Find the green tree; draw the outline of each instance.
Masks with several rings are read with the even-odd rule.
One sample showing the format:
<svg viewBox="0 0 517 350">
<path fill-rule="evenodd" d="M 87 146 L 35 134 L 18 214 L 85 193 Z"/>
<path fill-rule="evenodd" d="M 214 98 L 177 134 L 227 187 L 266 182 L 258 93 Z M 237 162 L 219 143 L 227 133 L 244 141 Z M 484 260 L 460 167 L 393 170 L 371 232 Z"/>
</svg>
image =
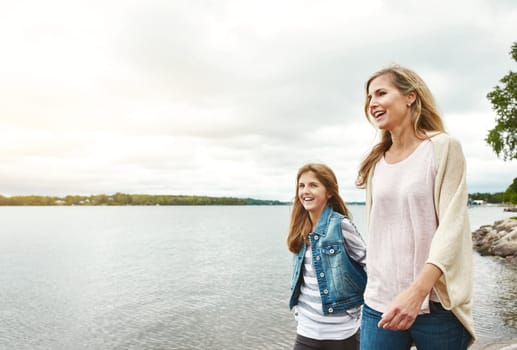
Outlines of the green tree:
<svg viewBox="0 0 517 350">
<path fill-rule="evenodd" d="M 512 183 L 507 189 L 504 193 L 504 196 L 505 202 L 508 202 L 512 204 L 517 204 L 517 177 L 515 178 L 514 178 Z"/>
<path fill-rule="evenodd" d="M 512 183 L 509 187 L 508 190 L 510 190 L 514 192 L 515 193 L 517 193 L 517 177 L 515 178 L 514 178 Z"/>
<path fill-rule="evenodd" d="M 502 156 L 503 160 L 508 160 L 517 159 L 517 73 L 511 71 L 500 80 L 501 86 L 496 86 L 487 96 L 491 103 L 493 108 L 498 116 L 496 119 L 496 126 L 490 130 L 485 140 L 494 150 L 498 157 Z M 513 59 L 517 62 L 517 42 L 514 42 L 510 53 Z"/>
</svg>

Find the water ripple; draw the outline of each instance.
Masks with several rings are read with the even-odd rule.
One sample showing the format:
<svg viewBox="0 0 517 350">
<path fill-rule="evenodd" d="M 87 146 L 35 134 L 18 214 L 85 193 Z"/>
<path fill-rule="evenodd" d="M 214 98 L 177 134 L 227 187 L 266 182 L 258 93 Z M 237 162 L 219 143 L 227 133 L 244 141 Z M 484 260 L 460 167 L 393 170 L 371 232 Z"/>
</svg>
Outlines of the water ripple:
<svg viewBox="0 0 517 350">
<path fill-rule="evenodd" d="M 285 247 L 285 236 L 289 214 L 289 207 L 94 207 L 26 208 L 0 208 L 3 229 L 0 233 L 0 305 L 0 348 L 23 350 L 114 349 L 229 349 L 291 349 L 295 335 L 295 323 L 287 307 L 291 258 Z M 475 295 L 474 314 L 477 331 L 482 336 L 504 338 L 517 337 L 517 288 L 516 271 L 494 259 L 475 255 Z M 352 208 L 358 227 L 364 227 L 364 207 Z"/>
</svg>

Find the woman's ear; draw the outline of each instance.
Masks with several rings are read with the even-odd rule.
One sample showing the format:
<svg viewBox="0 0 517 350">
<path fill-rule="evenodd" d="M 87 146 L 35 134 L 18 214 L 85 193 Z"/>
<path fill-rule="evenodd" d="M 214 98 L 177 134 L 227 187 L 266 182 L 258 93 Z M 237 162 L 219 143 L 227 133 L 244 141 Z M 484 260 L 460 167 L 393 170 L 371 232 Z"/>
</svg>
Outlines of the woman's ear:
<svg viewBox="0 0 517 350">
<path fill-rule="evenodd" d="M 416 92 L 414 91 L 412 91 L 407 94 L 407 102 L 408 106 L 411 106 L 416 100 Z"/>
</svg>

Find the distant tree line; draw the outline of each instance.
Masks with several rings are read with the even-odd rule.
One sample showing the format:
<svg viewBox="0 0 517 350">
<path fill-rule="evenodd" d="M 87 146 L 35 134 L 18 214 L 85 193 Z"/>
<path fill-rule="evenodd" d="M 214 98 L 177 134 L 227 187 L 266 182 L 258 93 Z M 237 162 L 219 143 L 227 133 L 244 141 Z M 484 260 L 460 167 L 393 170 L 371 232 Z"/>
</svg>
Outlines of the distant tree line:
<svg viewBox="0 0 517 350">
<path fill-rule="evenodd" d="M 274 200 L 262 200 L 250 198 L 220 197 L 197 196 L 177 195 L 157 195 L 117 193 L 113 195 L 108 195 L 104 194 L 87 196 L 77 195 L 69 195 L 64 197 L 50 196 L 16 196 L 8 197 L 0 195 L 0 206 L 55 206 L 62 205 L 69 206 L 73 205 L 82 206 L 94 206 L 103 205 L 112 206 L 135 205 L 284 205 L 290 203 Z"/>
<path fill-rule="evenodd" d="M 504 203 L 517 204 L 517 177 L 514 178 L 512 183 L 505 192 L 491 193 L 475 193 L 469 194 L 469 200 L 482 200 L 488 203 Z"/>
<path fill-rule="evenodd" d="M 489 203 L 499 204 L 504 202 L 503 198 L 504 192 L 492 193 L 483 193 L 477 192 L 475 193 L 470 193 L 469 196 L 469 200 L 473 201 L 474 200 L 481 200 L 486 202 Z"/>
<path fill-rule="evenodd" d="M 74 205 L 81 206 L 92 206 L 105 205 L 110 206 L 141 205 L 145 206 L 152 205 L 287 205 L 291 203 L 275 200 L 262 200 L 250 198 L 222 197 L 195 196 L 183 195 L 157 195 L 116 193 L 112 195 L 103 194 L 86 196 L 82 195 L 68 195 L 64 197 L 52 196 L 37 196 L 33 195 L 25 196 L 15 196 L 9 197 L 0 195 L 0 206 L 57 206 L 61 205 L 68 206 Z M 489 193 L 480 193 L 478 192 L 469 194 L 469 201 L 482 200 L 488 203 L 506 203 L 517 204 L 517 176 L 505 192 Z M 364 205 L 364 202 L 348 202 L 347 205 Z"/>
</svg>

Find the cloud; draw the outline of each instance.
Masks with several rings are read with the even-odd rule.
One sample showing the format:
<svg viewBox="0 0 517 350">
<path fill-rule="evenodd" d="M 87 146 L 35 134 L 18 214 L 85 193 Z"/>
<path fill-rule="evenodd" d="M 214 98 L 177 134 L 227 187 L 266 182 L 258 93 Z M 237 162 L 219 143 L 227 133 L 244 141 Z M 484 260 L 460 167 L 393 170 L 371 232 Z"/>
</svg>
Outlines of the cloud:
<svg viewBox="0 0 517 350">
<path fill-rule="evenodd" d="M 468 163 L 470 188 L 479 191 L 503 191 L 517 173 L 516 165 L 499 161 L 482 141 L 495 118 L 485 95 L 513 65 L 508 53 L 514 36 L 517 8 L 511 1 L 492 2 L 483 0 L 427 3 L 371 1 L 352 5 L 339 1 L 316 3 L 308 0 L 279 2 L 267 1 L 83 1 L 71 2 L 55 0 L 43 3 L 28 0 L 4 4 L 0 19 L 0 39 L 5 43 L 0 63 L 0 82 L 2 126 L 0 130 L 1 194 L 134 193 L 165 193 L 240 196 L 286 200 L 292 198 L 294 177 L 299 166 L 310 161 L 326 162 L 337 172 L 346 201 L 362 200 L 365 194 L 353 187 L 358 165 L 374 141 L 375 132 L 363 116 L 364 82 L 372 72 L 393 62 L 409 66 L 422 75 L 433 91 L 449 131 L 462 142 Z"/>
</svg>

